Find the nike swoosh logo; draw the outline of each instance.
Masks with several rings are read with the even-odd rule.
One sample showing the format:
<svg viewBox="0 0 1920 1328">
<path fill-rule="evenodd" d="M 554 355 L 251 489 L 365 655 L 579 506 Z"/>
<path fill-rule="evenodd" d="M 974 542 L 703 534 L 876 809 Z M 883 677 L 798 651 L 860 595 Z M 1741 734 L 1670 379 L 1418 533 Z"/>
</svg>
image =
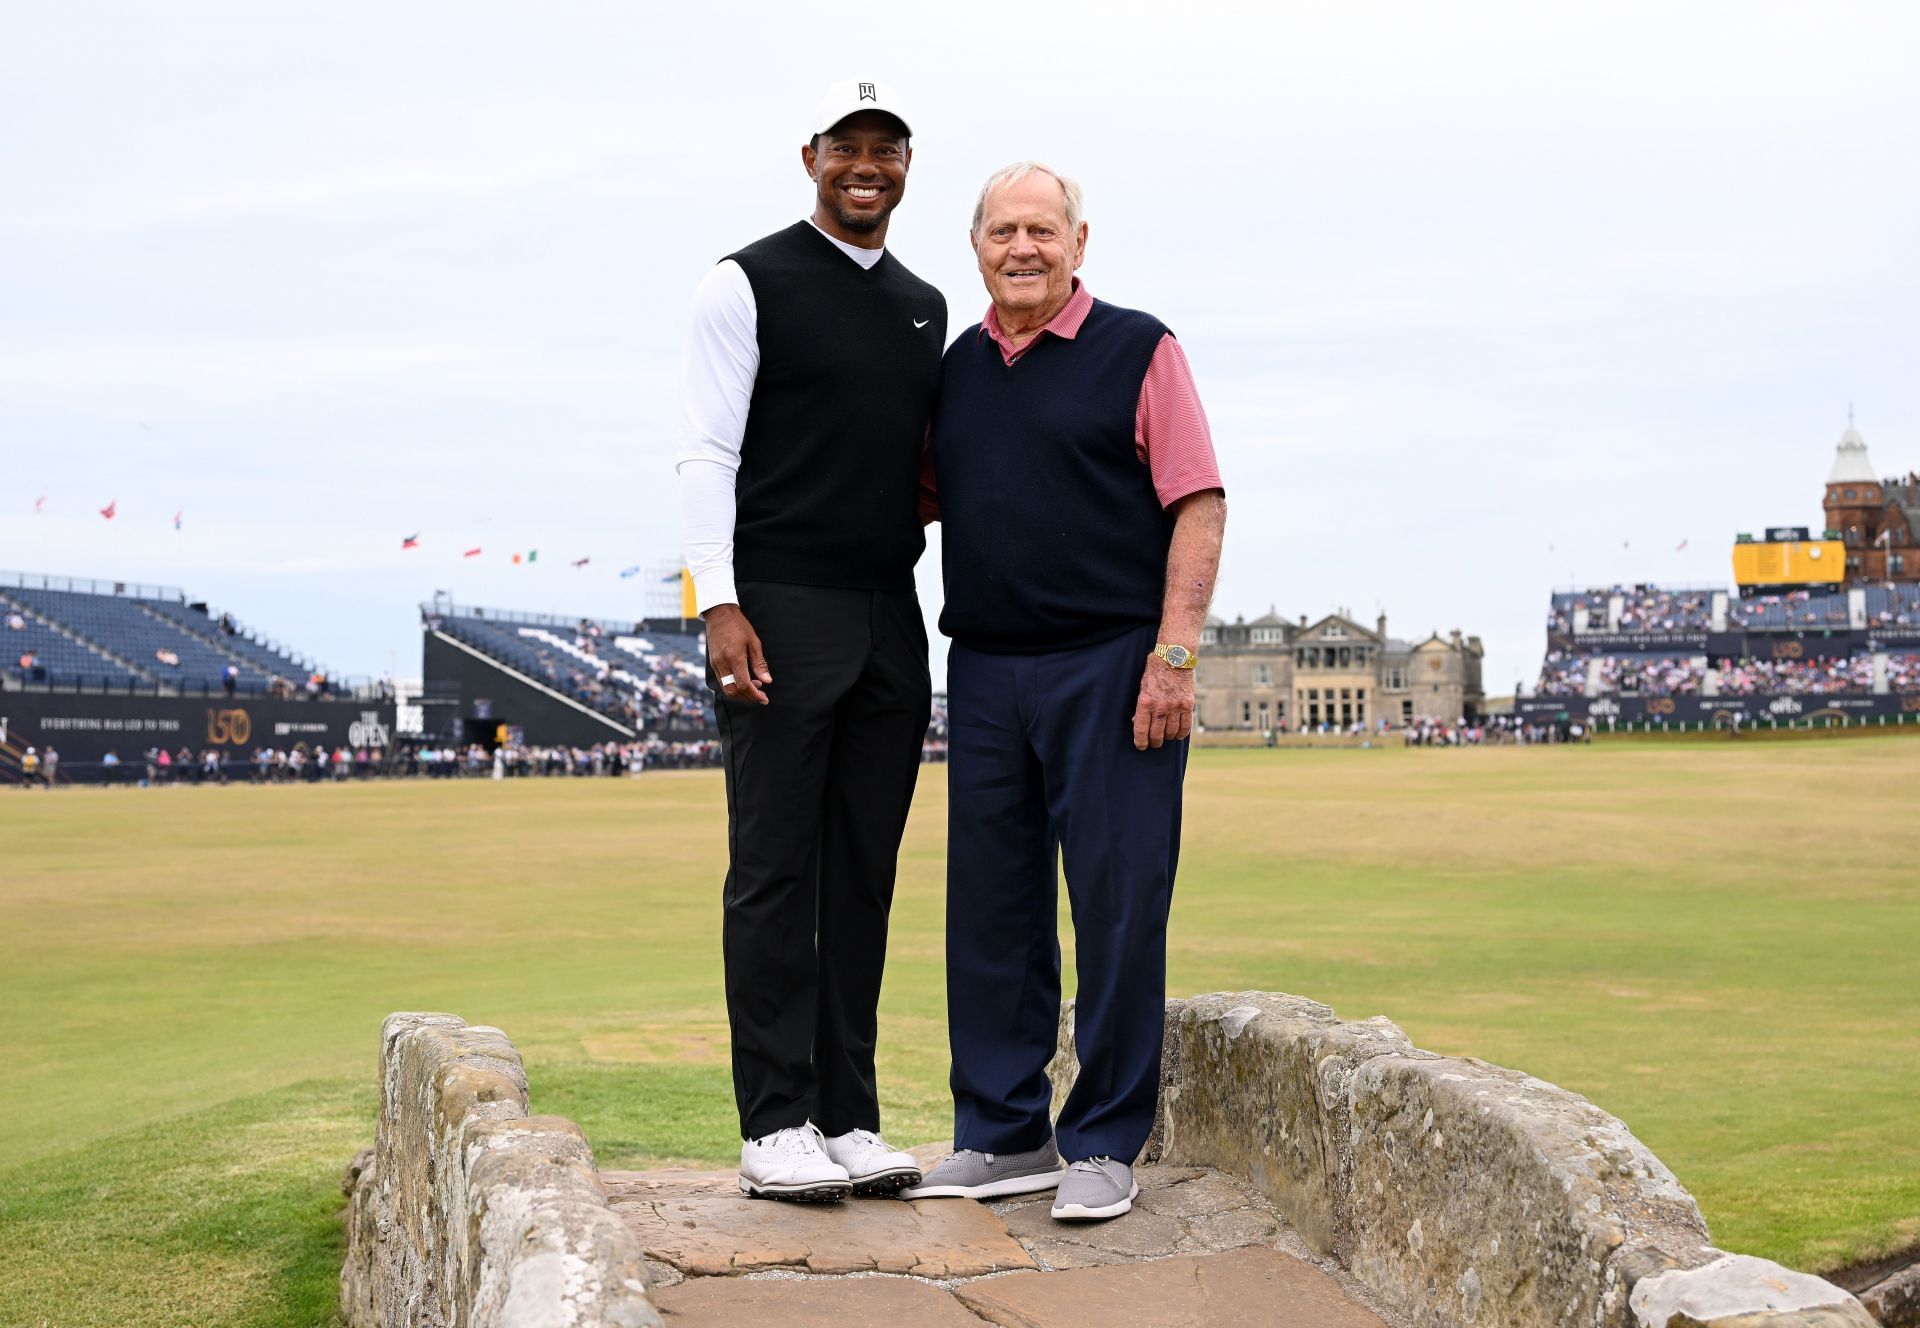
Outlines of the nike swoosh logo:
<svg viewBox="0 0 1920 1328">
<path fill-rule="evenodd" d="M 916 329 L 925 327 L 930 320 L 915 320 L 913 324 Z"/>
</svg>

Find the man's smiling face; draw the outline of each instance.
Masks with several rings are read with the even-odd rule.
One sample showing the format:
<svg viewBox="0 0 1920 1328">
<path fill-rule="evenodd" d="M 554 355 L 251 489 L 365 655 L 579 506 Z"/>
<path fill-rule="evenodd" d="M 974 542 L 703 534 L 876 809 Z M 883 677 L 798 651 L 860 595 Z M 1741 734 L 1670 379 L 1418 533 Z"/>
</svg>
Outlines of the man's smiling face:
<svg viewBox="0 0 1920 1328">
<path fill-rule="evenodd" d="M 844 119 L 802 148 L 803 162 L 817 184 L 816 225 L 848 243 L 870 247 L 877 236 L 883 239 L 888 217 L 903 196 L 912 151 L 902 123 L 884 112 L 864 111 Z"/>
<path fill-rule="evenodd" d="M 971 237 L 986 290 L 1005 321 L 1010 316 L 1020 323 L 1051 318 L 1071 297 L 1073 275 L 1084 259 L 1088 228 L 1084 220 L 1074 227 L 1068 224 L 1064 191 L 1058 179 L 1036 170 L 1018 180 L 993 189 L 985 198 L 979 232 Z"/>
</svg>

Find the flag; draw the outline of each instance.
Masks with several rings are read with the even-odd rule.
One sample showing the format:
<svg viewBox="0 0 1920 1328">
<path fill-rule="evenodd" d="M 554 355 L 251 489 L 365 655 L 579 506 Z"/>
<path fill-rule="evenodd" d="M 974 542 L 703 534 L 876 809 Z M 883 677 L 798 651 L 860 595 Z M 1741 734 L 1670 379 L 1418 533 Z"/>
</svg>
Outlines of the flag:
<svg viewBox="0 0 1920 1328">
<path fill-rule="evenodd" d="M 583 557 L 572 561 L 571 566 L 577 569 L 588 565 L 590 561 L 590 557 Z"/>
<path fill-rule="evenodd" d="M 183 517 L 183 509 L 177 509 L 173 520 L 174 528 L 178 530 L 182 529 Z"/>
<path fill-rule="evenodd" d="M 640 566 L 636 565 L 621 569 L 618 574 L 621 579 L 628 579 L 638 574 L 642 570 Z"/>
<path fill-rule="evenodd" d="M 662 584 L 671 583 L 679 583 L 682 578 L 682 573 L 676 570 L 675 572 L 660 579 Z"/>
<path fill-rule="evenodd" d="M 1684 551 L 1688 546 L 1689 540 L 1685 538 L 1676 546 L 1675 552 Z"/>
<path fill-rule="evenodd" d="M 537 560 L 537 549 L 533 549 L 528 552 L 526 562 L 531 563 Z"/>
<path fill-rule="evenodd" d="M 463 558 L 471 558 L 479 556 L 482 552 L 482 548 L 476 547 L 463 552 Z"/>
<path fill-rule="evenodd" d="M 35 500 L 34 509 L 36 513 L 41 513 L 47 500 L 47 495 L 42 495 Z"/>
<path fill-rule="evenodd" d="M 109 502 L 104 508 L 100 509 L 100 514 L 106 519 L 110 520 L 115 517 L 117 508 L 117 499 Z"/>
<path fill-rule="evenodd" d="M 1874 544 L 1885 544 L 1890 547 L 1893 533 L 1893 529 L 1890 525 L 1880 533 L 1873 541 Z"/>
<path fill-rule="evenodd" d="M 402 543 L 402 550 L 418 548 L 419 536 L 417 532 L 416 534 L 404 537 Z"/>
<path fill-rule="evenodd" d="M 517 565 L 522 562 L 522 555 L 516 552 L 512 555 L 511 560 L 513 564 Z"/>
</svg>

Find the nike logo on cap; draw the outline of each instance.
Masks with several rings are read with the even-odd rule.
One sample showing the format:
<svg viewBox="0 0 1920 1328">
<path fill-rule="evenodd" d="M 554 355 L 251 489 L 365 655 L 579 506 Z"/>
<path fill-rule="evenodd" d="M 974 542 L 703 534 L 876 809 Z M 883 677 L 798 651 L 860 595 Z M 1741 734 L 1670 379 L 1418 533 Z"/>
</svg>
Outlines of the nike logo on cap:
<svg viewBox="0 0 1920 1328">
<path fill-rule="evenodd" d="M 930 320 L 914 320 L 914 326 L 916 329 L 925 327 Z"/>
</svg>

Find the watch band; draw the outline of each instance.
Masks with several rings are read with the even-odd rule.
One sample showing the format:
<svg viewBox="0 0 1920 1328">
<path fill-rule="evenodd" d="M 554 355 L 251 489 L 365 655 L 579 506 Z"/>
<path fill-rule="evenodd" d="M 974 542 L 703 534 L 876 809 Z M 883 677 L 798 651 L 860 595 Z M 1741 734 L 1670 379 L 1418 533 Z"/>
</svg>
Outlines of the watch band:
<svg viewBox="0 0 1920 1328">
<path fill-rule="evenodd" d="M 1197 655 L 1191 650 L 1178 644 L 1156 643 L 1153 654 L 1171 667 L 1178 669 L 1192 669 L 1196 667 Z"/>
</svg>

